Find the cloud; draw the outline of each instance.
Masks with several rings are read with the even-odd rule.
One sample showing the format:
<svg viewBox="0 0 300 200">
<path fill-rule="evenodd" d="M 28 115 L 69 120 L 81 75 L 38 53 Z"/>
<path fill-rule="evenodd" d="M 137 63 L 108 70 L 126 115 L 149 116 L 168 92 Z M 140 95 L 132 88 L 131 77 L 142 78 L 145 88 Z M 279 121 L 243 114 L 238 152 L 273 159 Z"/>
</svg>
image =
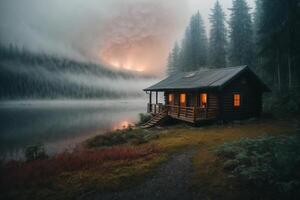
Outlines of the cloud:
<svg viewBox="0 0 300 200">
<path fill-rule="evenodd" d="M 187 2 L 180 0 L 165 1 L 157 0 L 86 0 L 53 0 L 49 1 L 43 0 L 0 0 L 0 42 L 6 44 L 12 43 L 31 50 L 66 56 L 78 59 L 85 59 L 95 61 L 100 61 L 130 69 L 143 70 L 148 73 L 161 73 L 164 69 L 165 62 L 167 54 L 174 41 L 180 34 L 188 16 Z"/>
</svg>

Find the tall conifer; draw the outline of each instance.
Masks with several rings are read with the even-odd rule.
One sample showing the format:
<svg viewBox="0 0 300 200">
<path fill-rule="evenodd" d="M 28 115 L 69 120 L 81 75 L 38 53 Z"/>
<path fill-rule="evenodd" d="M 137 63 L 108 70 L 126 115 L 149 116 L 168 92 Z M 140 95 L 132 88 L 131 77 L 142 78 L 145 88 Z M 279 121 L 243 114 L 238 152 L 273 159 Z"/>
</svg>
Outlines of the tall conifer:
<svg viewBox="0 0 300 200">
<path fill-rule="evenodd" d="M 210 63 L 213 67 L 225 67 L 226 65 L 226 42 L 227 44 L 226 35 L 225 18 L 225 14 L 218 0 L 217 0 L 215 4 L 209 19 L 210 19 L 211 28 L 210 33 L 209 51 Z"/>
<path fill-rule="evenodd" d="M 199 69 L 199 68 L 207 66 L 207 60 L 208 50 L 207 37 L 204 24 L 201 16 L 199 12 L 196 13 L 196 14 L 191 17 L 190 23 L 188 27 L 186 29 L 185 35 L 182 42 L 182 46 L 180 58 L 182 59 L 181 66 L 181 70 L 184 71 L 191 71 Z"/>
<path fill-rule="evenodd" d="M 229 38 L 230 36 L 230 52 L 229 57 L 231 65 L 252 65 L 254 57 L 253 32 L 252 22 L 250 13 L 250 9 L 248 5 L 245 0 L 233 0 L 233 7 L 229 10 L 231 10 L 230 21 L 229 23 L 230 27 Z"/>
</svg>

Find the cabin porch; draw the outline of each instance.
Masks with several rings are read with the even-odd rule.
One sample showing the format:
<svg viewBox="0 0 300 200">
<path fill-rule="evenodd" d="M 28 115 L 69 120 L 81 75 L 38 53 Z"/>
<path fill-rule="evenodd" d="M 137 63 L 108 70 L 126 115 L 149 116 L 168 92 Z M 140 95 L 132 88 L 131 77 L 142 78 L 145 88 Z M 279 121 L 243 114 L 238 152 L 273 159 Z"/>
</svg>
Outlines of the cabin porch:
<svg viewBox="0 0 300 200">
<path fill-rule="evenodd" d="M 212 94 L 208 95 L 208 93 L 198 92 L 190 92 L 192 93 L 186 92 L 163 92 L 163 98 L 159 98 L 159 92 L 155 92 L 155 103 L 152 102 L 152 92 L 149 92 L 149 102 L 147 106 L 147 112 L 155 116 L 156 115 L 163 113 L 172 118 L 181 120 L 186 122 L 195 123 L 202 121 L 215 119 L 218 117 L 217 100 L 213 97 L 217 97 Z M 159 102 L 160 99 L 163 103 Z"/>
<path fill-rule="evenodd" d="M 217 117 L 215 115 L 209 114 L 208 110 L 207 108 L 195 107 L 186 107 L 170 105 L 156 104 L 148 104 L 148 113 L 155 115 L 159 114 L 165 111 L 167 114 L 169 116 L 176 119 L 182 120 L 187 122 L 194 123 L 204 120 L 209 120 L 214 119 Z"/>
</svg>

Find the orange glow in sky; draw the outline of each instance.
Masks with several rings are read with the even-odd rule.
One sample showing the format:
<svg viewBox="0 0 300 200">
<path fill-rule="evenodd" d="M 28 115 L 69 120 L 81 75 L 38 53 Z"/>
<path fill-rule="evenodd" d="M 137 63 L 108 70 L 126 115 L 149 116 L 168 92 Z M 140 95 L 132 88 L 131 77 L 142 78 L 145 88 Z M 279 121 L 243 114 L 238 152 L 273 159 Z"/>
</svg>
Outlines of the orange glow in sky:
<svg viewBox="0 0 300 200">
<path fill-rule="evenodd" d="M 185 27 L 187 15 L 185 10 L 183 13 L 178 13 L 178 9 L 186 8 L 186 3 L 181 0 L 175 0 L 170 3 L 159 0 L 153 0 L 149 1 L 145 0 L 141 1 L 132 1 L 121 4 L 117 14 L 111 15 L 109 20 L 101 25 L 101 42 L 98 56 L 103 63 L 116 68 L 140 72 L 144 74 L 153 75 L 164 76 L 166 67 L 168 54 L 173 45 L 175 40 L 183 31 L 177 27 Z"/>
<path fill-rule="evenodd" d="M 108 59 L 104 61 L 106 62 L 104 63 L 106 63 L 111 66 L 116 68 L 117 69 L 123 69 L 131 71 L 142 72 L 146 71 L 145 70 L 145 67 L 139 65 L 133 64 L 131 64 L 135 62 L 128 62 L 124 64 L 120 64 L 120 62 L 113 60 Z"/>
<path fill-rule="evenodd" d="M 122 69 L 132 71 L 149 74 L 153 74 L 160 70 L 156 67 L 162 65 L 161 62 L 165 63 L 164 62 L 165 58 L 165 55 L 161 56 L 160 59 L 153 57 L 153 54 L 149 54 L 151 53 L 146 50 L 150 47 L 140 47 L 136 43 L 137 47 L 131 47 L 131 49 L 128 49 L 123 46 L 104 48 L 100 53 L 100 58 L 104 63 L 117 69 Z M 144 48 L 144 51 L 143 51 L 139 48 Z"/>
</svg>

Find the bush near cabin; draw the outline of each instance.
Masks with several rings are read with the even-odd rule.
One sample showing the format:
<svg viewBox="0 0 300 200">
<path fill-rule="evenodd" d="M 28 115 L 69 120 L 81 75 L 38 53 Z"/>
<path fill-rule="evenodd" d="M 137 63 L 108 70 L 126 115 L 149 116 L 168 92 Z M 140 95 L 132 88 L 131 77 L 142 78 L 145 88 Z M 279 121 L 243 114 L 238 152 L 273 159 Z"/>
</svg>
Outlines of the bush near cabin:
<svg viewBox="0 0 300 200">
<path fill-rule="evenodd" d="M 284 93 L 276 91 L 276 90 L 271 94 L 267 96 L 266 96 L 263 107 L 264 107 L 264 111 L 267 112 L 272 113 L 279 116 L 280 117 L 284 116 L 288 116 L 296 114 L 300 114 L 300 93 L 299 88 L 297 88 L 293 90 L 290 90 Z"/>
<path fill-rule="evenodd" d="M 242 139 L 238 141 L 230 143 L 226 143 L 216 150 L 217 157 L 222 161 L 224 171 L 232 177 L 237 179 L 244 187 L 253 189 L 253 194 L 260 198 L 264 194 L 266 199 L 300 199 L 300 138 L 299 134 L 294 136 L 285 136 L 275 137 L 267 136 L 256 139 Z"/>
<path fill-rule="evenodd" d="M 89 148 L 106 147 L 114 146 L 116 145 L 127 144 L 137 145 L 146 143 L 153 139 L 157 139 L 159 136 L 159 132 L 155 131 L 151 131 L 143 129 L 134 129 L 130 127 L 128 127 L 128 128 L 111 132 L 109 132 L 103 135 L 98 135 L 94 137 L 89 139 L 85 142 L 84 146 Z"/>
<path fill-rule="evenodd" d="M 129 125 L 129 126 L 123 129 L 118 129 L 114 131 L 108 132 L 104 134 L 100 135 L 98 135 L 85 141 L 84 146 L 88 148 L 110 147 L 113 146 L 118 145 L 127 144 L 137 145 L 146 143 L 153 139 L 157 139 L 159 137 L 158 132 L 159 131 L 151 131 L 143 129 L 139 129 L 135 128 L 131 125 Z M 139 120 L 136 125 L 138 126 L 143 124 L 147 122 L 151 119 L 151 115 L 142 113 L 140 113 L 139 116 Z"/>
<path fill-rule="evenodd" d="M 137 124 L 138 125 L 142 125 L 149 121 L 151 119 L 151 115 L 147 113 L 140 113 L 139 116 L 139 120 Z"/>
</svg>

